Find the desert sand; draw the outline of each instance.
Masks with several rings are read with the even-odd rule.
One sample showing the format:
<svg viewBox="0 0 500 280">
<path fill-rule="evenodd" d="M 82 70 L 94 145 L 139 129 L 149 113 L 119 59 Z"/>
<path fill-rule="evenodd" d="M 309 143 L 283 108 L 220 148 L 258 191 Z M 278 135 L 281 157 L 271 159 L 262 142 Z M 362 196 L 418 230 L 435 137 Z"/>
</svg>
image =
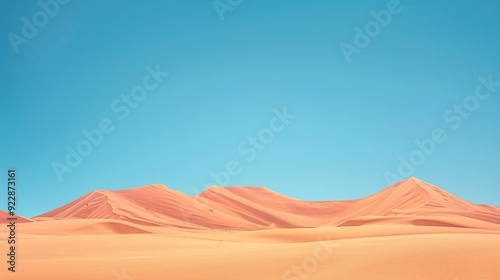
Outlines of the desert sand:
<svg viewBox="0 0 500 280">
<path fill-rule="evenodd" d="M 0 279 L 137 279 L 274 279 L 278 280 L 331 279 L 500 279 L 500 207 L 472 204 L 430 184 L 413 177 L 365 198 L 347 201 L 308 202 L 287 197 L 263 187 L 212 187 L 196 196 L 190 196 L 161 185 L 154 185 L 119 191 L 95 191 L 52 211 L 18 223 L 17 265 L 15 273 L 8 272 L 6 263 L 0 271 Z M 2 255 L 6 254 L 6 227 L 2 224 L 0 235 Z"/>
</svg>

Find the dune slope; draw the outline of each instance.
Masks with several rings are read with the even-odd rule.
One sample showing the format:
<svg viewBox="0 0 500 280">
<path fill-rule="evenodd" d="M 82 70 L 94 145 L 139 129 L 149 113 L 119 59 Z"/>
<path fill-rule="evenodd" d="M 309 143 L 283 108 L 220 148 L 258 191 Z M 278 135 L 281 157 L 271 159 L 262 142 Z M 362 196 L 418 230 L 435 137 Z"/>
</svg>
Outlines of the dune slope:
<svg viewBox="0 0 500 280">
<path fill-rule="evenodd" d="M 474 204 L 453 195 L 435 186 L 415 178 L 411 178 L 395 184 L 377 193 L 362 199 L 343 201 L 326 201 L 320 202 L 304 201 L 288 197 L 272 191 L 264 187 L 211 187 L 196 196 L 190 196 L 158 184 L 124 190 L 112 191 L 100 190 L 89 193 L 61 207 L 34 218 L 34 220 L 69 219 L 107 219 L 124 221 L 139 225 L 194 229 L 256 230 L 272 228 L 303 228 L 329 226 L 392 225 L 431 226 L 471 228 L 494 230 L 500 230 L 500 207 Z"/>
</svg>

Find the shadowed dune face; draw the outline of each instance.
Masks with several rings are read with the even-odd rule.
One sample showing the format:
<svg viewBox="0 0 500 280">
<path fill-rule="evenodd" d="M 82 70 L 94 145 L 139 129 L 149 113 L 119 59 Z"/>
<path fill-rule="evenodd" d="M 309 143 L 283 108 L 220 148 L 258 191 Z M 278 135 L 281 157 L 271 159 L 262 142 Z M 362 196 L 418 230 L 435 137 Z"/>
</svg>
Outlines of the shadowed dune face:
<svg viewBox="0 0 500 280">
<path fill-rule="evenodd" d="M 190 196 L 161 185 L 154 185 L 119 191 L 94 191 L 61 207 L 37 217 L 19 227 L 19 238 L 22 250 L 20 268 L 13 279 L 25 280 L 76 279 L 164 279 L 166 275 L 174 279 L 262 279 L 322 279 L 430 279 L 496 279 L 500 279 L 500 209 L 494 206 L 473 204 L 452 195 L 437 187 L 411 177 L 366 198 L 347 201 L 327 201 L 319 202 L 303 201 L 282 195 L 263 187 L 212 187 L 195 196 Z M 0 242 L 5 242 L 7 226 L 0 228 Z"/>
<path fill-rule="evenodd" d="M 331 201 L 315 202 L 298 200 L 274 192 L 264 187 L 211 187 L 196 196 L 190 196 L 178 191 L 174 191 L 162 185 L 153 185 L 126 190 L 114 191 L 99 190 L 87 194 L 61 207 L 34 218 L 34 220 L 73 219 L 101 219 L 118 220 L 142 226 L 156 226 L 191 229 L 259 230 L 273 228 L 303 228 L 327 226 L 394 225 L 431 226 L 500 230 L 500 208 L 487 205 L 476 205 L 459 198 L 433 185 L 414 178 L 409 179 L 395 184 L 375 194 L 362 199 L 346 201 Z"/>
<path fill-rule="evenodd" d="M 272 227 L 286 228 L 307 227 L 316 227 L 321 226 L 331 221 L 331 217 L 335 216 L 352 203 L 352 201 L 336 201 L 316 202 L 302 201 L 281 195 L 263 187 L 255 187 L 251 188 L 239 187 L 230 187 L 226 188 L 218 187 L 211 187 L 197 196 L 206 200 L 206 206 L 213 206 L 215 211 L 223 212 L 238 218 L 250 220 L 254 223 L 265 228 Z"/>
<path fill-rule="evenodd" d="M 14 216 L 12 216 L 7 212 L 0 210 L 0 219 L 2 222 L 0 223 L 6 222 L 7 220 L 7 218 L 13 218 L 13 217 L 17 218 L 16 222 L 24 223 L 29 222 L 33 222 L 33 220 L 31 219 L 16 215 Z"/>
<path fill-rule="evenodd" d="M 415 178 L 410 179 L 397 183 L 371 196 L 359 200 L 340 213 L 330 224 L 339 226 L 373 224 L 401 223 L 416 225 L 425 225 L 478 228 L 491 229 L 498 229 L 500 224 L 500 216 L 497 211 L 498 207 L 476 205 L 455 196 L 435 186 Z"/>
<path fill-rule="evenodd" d="M 351 201 L 309 202 L 290 198 L 271 191 L 262 187 L 212 187 L 196 196 L 189 196 L 181 192 L 171 190 L 163 185 L 153 185 L 126 190 L 114 191 L 107 191 L 101 190 L 92 192 L 68 204 L 34 218 L 36 220 L 59 219 L 116 219 L 135 223 L 141 225 L 151 225 L 198 229 L 208 228 L 250 230 L 271 228 L 318 227 L 330 222 L 332 217 L 351 204 Z"/>
</svg>

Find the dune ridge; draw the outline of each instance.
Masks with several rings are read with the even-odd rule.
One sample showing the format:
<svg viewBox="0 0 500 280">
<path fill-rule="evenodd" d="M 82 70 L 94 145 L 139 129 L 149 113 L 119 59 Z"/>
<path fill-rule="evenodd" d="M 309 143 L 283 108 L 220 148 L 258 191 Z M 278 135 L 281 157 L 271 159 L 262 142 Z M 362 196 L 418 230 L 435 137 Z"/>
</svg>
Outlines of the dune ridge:
<svg viewBox="0 0 500 280">
<path fill-rule="evenodd" d="M 7 212 L 0 210 L 0 219 L 2 222 L 6 222 L 7 220 L 7 218 L 17 218 L 16 222 L 23 223 L 34 222 L 34 220 L 22 216 L 16 215 L 12 216 Z"/>
<path fill-rule="evenodd" d="M 413 177 L 388 187 L 375 194 L 361 199 L 342 201 L 325 201 L 319 202 L 299 200 L 276 193 L 265 187 L 227 187 L 213 186 L 193 197 L 178 191 L 174 191 L 163 185 L 158 184 L 117 191 L 99 190 L 91 192 L 63 206 L 33 218 L 34 221 L 69 219 L 87 219 L 116 220 L 143 226 L 155 226 L 190 229 L 255 230 L 274 228 L 307 228 L 327 226 L 397 225 L 453 227 L 492 230 L 500 230 L 500 207 L 474 204 L 453 195 L 431 184 Z"/>
<path fill-rule="evenodd" d="M 192 280 L 199 279 L 281 279 L 286 280 L 309 279 L 313 280 L 338 279 L 410 280 L 419 279 L 441 280 L 446 279 L 488 280 L 500 278 L 500 208 L 492 205 L 476 205 L 453 195 L 433 185 L 411 177 L 364 198 L 345 201 L 304 201 L 282 195 L 264 187 L 211 187 L 197 195 L 191 196 L 158 184 L 117 191 L 99 190 L 88 193 L 69 203 L 32 219 L 18 219 L 25 222 L 16 227 L 19 244 L 18 271 L 14 274 L 0 273 L 0 278 L 25 280 L 74 279 L 163 279 L 167 278 Z M 0 226 L 0 243 L 6 244 L 8 227 Z"/>
</svg>

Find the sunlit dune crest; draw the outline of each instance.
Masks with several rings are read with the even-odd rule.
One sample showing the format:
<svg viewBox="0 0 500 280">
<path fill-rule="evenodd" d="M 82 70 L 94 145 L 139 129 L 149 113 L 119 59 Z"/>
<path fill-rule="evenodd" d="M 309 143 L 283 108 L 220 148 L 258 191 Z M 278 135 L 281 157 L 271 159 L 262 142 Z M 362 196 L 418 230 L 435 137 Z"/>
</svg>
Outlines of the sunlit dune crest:
<svg viewBox="0 0 500 280">
<path fill-rule="evenodd" d="M 411 177 L 365 198 L 345 201 L 304 201 L 282 195 L 264 187 L 210 187 L 198 195 L 190 196 L 158 184 L 117 191 L 99 190 L 91 192 L 63 206 L 31 219 L 17 216 L 18 271 L 8 274 L 6 279 L 24 280 L 81 279 L 167 279 L 192 280 L 222 279 L 241 280 L 251 279 L 270 280 L 329 280 L 333 279 L 354 280 L 423 279 L 430 280 L 457 279 L 500 279 L 500 207 L 488 205 L 477 205 L 457 197 L 435 186 Z M 7 244 L 7 226 L 0 228 L 0 243 Z M 3 223 L 9 217 L 8 213 L 0 212 Z"/>
<path fill-rule="evenodd" d="M 35 220 L 70 219 L 108 219 L 128 222 L 136 225 L 191 229 L 255 230 L 271 228 L 304 228 L 328 226 L 393 225 L 433 226 L 496 230 L 500 230 L 500 208 L 495 206 L 477 205 L 457 197 L 435 186 L 415 178 L 409 178 L 370 196 L 361 199 L 344 201 L 328 201 L 316 202 L 299 200 L 282 195 L 264 187 L 226 187 L 212 186 L 194 197 L 158 184 L 124 190 L 113 191 L 99 190 L 91 192 L 61 207 L 34 218 Z"/>
</svg>

